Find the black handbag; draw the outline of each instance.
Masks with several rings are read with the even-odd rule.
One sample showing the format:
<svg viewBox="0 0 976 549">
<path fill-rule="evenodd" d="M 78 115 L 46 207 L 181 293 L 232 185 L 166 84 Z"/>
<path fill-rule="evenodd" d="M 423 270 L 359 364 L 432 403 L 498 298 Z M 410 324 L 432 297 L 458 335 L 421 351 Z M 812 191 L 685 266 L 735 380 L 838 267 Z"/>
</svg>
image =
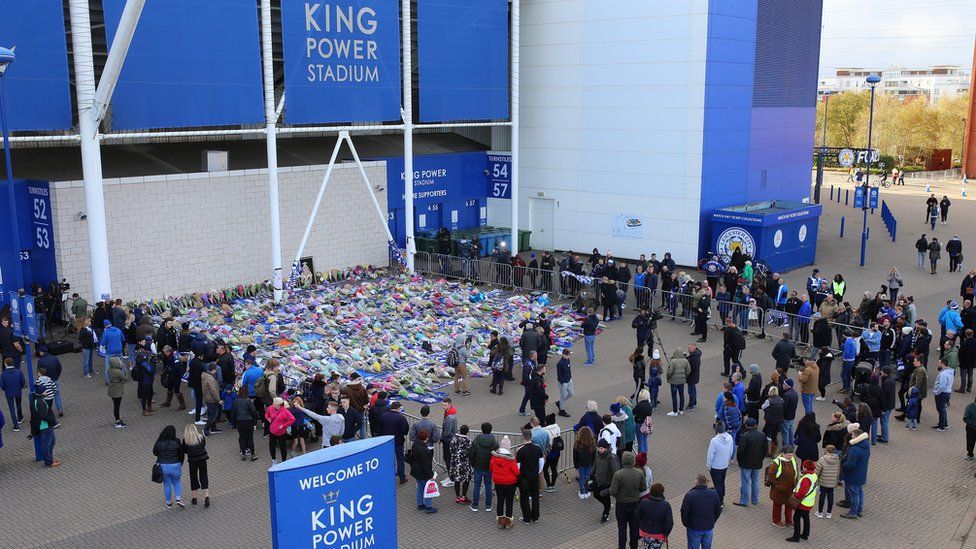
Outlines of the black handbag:
<svg viewBox="0 0 976 549">
<path fill-rule="evenodd" d="M 161 484 L 163 479 L 163 475 L 161 465 L 157 462 L 152 465 L 151 479 L 154 483 Z"/>
</svg>

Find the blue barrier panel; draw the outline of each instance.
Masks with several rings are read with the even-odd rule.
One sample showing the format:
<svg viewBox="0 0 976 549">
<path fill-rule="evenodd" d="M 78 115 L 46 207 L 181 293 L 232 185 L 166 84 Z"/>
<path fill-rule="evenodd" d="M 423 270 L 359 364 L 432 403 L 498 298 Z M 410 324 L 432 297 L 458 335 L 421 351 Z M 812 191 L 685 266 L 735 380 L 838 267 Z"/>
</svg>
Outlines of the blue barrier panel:
<svg viewBox="0 0 976 549">
<path fill-rule="evenodd" d="M 260 36 L 256 5 L 252 0 L 154 0 L 146 3 L 134 36 L 113 97 L 111 122 L 113 129 L 136 129 L 251 124 L 264 122 L 264 115 Z M 112 44 L 126 0 L 103 0 L 108 40 Z"/>
<path fill-rule="evenodd" d="M 289 0 L 282 3 L 282 20 L 286 99 L 285 120 L 291 124 L 399 121 L 401 117 L 400 23 L 397 0 L 357 0 L 310 2 Z"/>
<path fill-rule="evenodd" d="M 842 216 L 840 226 L 840 236 L 838 237 L 842 238 L 844 237 L 845 221 L 845 217 Z"/>
<path fill-rule="evenodd" d="M 15 49 L 16 60 L 4 77 L 6 107 L 9 131 L 32 130 L 51 130 L 72 128 L 72 118 L 65 27 L 61 2 L 51 0 L 35 1 L 15 0 L 0 0 L 0 46 Z"/>
<path fill-rule="evenodd" d="M 461 120 L 489 120 L 506 119 L 509 115 L 509 75 L 508 0 L 425 0 L 418 3 L 418 47 L 419 63 L 420 119 L 424 122 L 437 122 Z"/>
</svg>

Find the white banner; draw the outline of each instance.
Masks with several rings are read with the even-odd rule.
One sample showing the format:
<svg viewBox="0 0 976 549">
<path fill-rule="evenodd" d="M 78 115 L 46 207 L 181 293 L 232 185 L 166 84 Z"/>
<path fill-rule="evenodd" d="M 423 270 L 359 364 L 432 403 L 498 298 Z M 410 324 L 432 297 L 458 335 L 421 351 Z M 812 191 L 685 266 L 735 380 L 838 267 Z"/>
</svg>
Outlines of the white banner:
<svg viewBox="0 0 976 549">
<path fill-rule="evenodd" d="M 635 240 L 640 240 L 644 239 L 644 221 L 642 217 L 638 215 L 618 213 L 614 217 L 613 224 L 611 230 L 611 236 L 615 238 Z"/>
</svg>

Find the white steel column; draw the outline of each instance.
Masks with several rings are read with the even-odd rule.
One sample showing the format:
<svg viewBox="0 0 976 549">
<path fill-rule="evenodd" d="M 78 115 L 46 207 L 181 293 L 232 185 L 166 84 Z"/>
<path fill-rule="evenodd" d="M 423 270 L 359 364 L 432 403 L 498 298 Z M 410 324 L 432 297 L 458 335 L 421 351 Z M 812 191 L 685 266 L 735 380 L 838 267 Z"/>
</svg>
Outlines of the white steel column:
<svg viewBox="0 0 976 549">
<path fill-rule="evenodd" d="M 519 252 L 518 232 L 519 220 L 519 78 L 520 10 L 520 0 L 512 0 L 512 14 L 511 19 L 512 23 L 511 57 L 511 150 L 511 181 L 512 233 L 510 249 L 513 256 Z"/>
<path fill-rule="evenodd" d="M 74 67 L 79 118 L 79 128 L 88 231 L 89 251 L 91 263 L 94 302 L 101 301 L 105 295 L 111 295 L 111 284 L 106 217 L 104 200 L 98 124 L 94 103 L 96 91 L 88 0 L 70 0 L 69 4 Z"/>
<path fill-rule="evenodd" d="M 414 260 L 416 249 L 414 230 L 414 180 L 413 157 L 413 120 L 412 73 L 412 41 L 410 0 L 402 0 L 402 39 L 403 103 L 402 117 L 404 124 L 404 154 L 405 228 L 406 259 L 408 272 L 413 273 L 415 265 Z"/>
<path fill-rule="evenodd" d="M 261 15 L 264 99 L 266 123 L 266 138 L 268 177 L 272 274 L 275 302 L 280 302 L 283 293 L 279 187 L 278 174 L 278 162 L 276 140 L 278 111 L 275 105 L 273 59 L 271 0 L 261 0 Z"/>
</svg>

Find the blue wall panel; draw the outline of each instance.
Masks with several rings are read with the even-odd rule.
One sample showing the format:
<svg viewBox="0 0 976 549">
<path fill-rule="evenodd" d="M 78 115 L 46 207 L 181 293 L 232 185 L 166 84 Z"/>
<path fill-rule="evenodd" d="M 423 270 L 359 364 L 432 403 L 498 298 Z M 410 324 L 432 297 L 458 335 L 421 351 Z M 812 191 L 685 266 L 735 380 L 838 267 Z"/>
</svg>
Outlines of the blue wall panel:
<svg viewBox="0 0 976 549">
<path fill-rule="evenodd" d="M 418 7 L 418 34 L 420 101 L 420 117 L 423 122 L 506 119 L 509 115 L 509 63 L 508 0 L 420 0 Z"/>
<path fill-rule="evenodd" d="M 398 2 L 394 0 L 333 0 L 314 2 L 282 0 L 282 16 L 285 69 L 285 120 L 291 124 L 400 121 L 401 117 L 400 24 Z"/>
<path fill-rule="evenodd" d="M 4 80 L 9 129 L 13 131 L 24 130 L 47 130 L 66 129 L 71 127 L 71 106 L 65 29 L 61 2 L 53 0 L 0 0 L 0 46 L 14 48 L 17 59 L 8 69 Z"/>
<path fill-rule="evenodd" d="M 112 105 L 112 129 L 136 129 L 251 124 L 264 122 L 263 91 L 261 67 L 260 33 L 256 3 L 252 0 L 153 0 L 146 3 L 116 88 Z M 109 44 L 115 36 L 126 0 L 103 0 Z"/>
</svg>

